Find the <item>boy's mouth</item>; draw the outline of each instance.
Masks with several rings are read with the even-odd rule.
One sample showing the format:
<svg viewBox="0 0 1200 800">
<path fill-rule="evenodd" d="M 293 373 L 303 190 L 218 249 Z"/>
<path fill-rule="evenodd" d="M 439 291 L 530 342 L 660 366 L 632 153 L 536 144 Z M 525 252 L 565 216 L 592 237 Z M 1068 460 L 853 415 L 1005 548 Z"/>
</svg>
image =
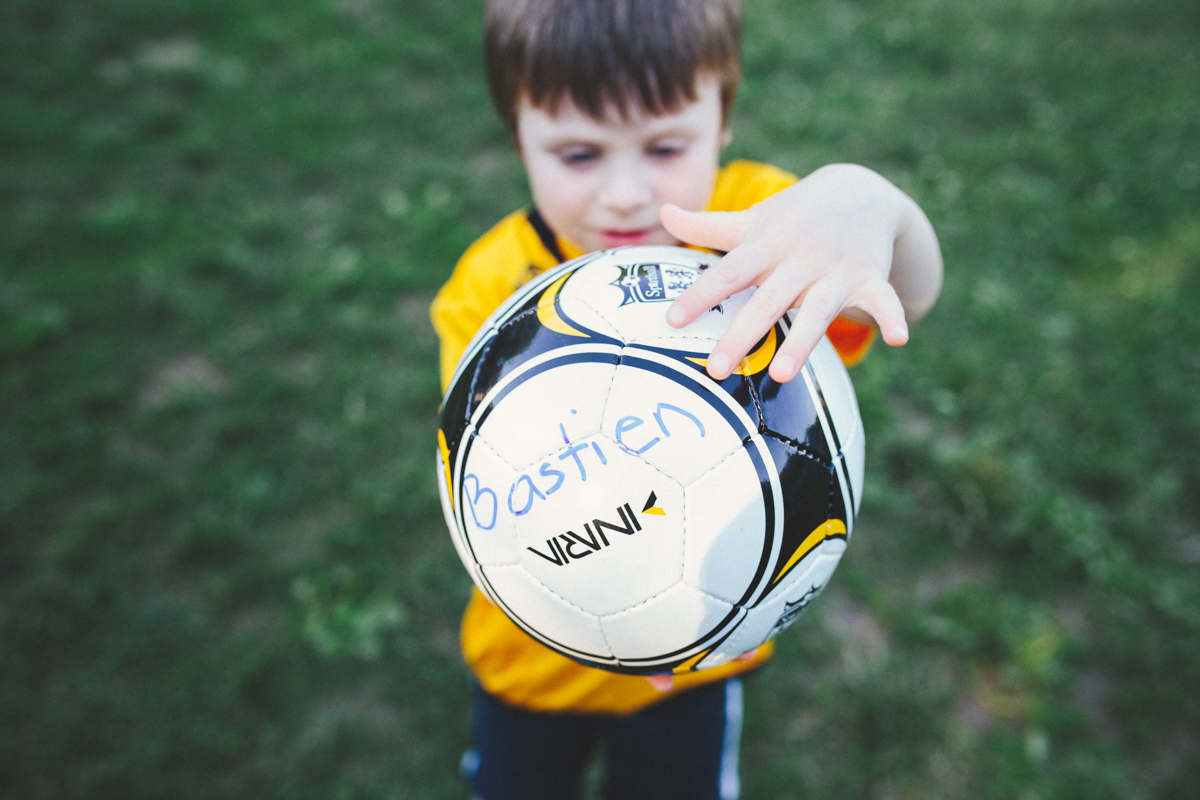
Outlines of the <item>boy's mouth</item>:
<svg viewBox="0 0 1200 800">
<path fill-rule="evenodd" d="M 646 243 L 654 234 L 654 227 L 635 230 L 624 231 L 616 230 L 605 230 L 599 231 L 599 235 L 606 248 L 639 245 Z"/>
</svg>

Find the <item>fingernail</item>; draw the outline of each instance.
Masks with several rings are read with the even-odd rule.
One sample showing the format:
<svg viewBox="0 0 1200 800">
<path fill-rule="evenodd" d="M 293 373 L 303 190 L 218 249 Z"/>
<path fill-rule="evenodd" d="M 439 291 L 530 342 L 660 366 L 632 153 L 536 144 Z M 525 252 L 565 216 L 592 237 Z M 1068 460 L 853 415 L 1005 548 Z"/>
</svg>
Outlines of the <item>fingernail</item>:
<svg viewBox="0 0 1200 800">
<path fill-rule="evenodd" d="M 790 379 L 795 374 L 796 370 L 795 362 L 791 358 L 784 356 L 780 356 L 775 359 L 774 363 L 777 371 L 783 376 Z"/>
<path fill-rule="evenodd" d="M 710 375 L 724 377 L 728 375 L 731 369 L 731 361 L 726 355 L 713 355 L 708 358 L 707 364 Z"/>
<path fill-rule="evenodd" d="M 685 315 L 682 309 L 673 306 L 668 309 L 666 316 L 667 323 L 673 327 L 681 327 L 684 323 Z"/>
</svg>

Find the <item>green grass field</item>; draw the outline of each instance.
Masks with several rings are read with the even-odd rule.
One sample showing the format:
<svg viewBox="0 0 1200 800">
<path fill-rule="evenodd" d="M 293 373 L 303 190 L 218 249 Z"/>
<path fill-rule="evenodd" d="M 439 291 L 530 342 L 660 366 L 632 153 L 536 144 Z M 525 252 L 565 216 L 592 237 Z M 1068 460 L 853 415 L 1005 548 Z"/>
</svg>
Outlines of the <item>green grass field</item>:
<svg viewBox="0 0 1200 800">
<path fill-rule="evenodd" d="M 455 765 L 468 739 L 467 674 L 457 654 L 457 619 L 470 587 L 442 523 L 432 465 L 439 389 L 427 305 L 464 246 L 527 197 L 519 165 L 487 101 L 478 54 L 478 4 L 414 0 L 7 0 L 0 10 L 0 797 L 11 798 L 465 798 Z M 1200 75 L 1200 7 L 1190 0 L 758 0 L 747 3 L 745 73 L 728 156 L 765 159 L 801 173 L 838 159 L 872 165 L 915 197 L 938 227 L 948 267 L 943 300 L 902 350 L 880 347 L 853 373 L 868 430 L 868 487 L 854 542 L 828 593 L 782 639 L 778 657 L 749 687 L 742 774 L 745 798 L 1190 798 L 1200 777 Z"/>
</svg>

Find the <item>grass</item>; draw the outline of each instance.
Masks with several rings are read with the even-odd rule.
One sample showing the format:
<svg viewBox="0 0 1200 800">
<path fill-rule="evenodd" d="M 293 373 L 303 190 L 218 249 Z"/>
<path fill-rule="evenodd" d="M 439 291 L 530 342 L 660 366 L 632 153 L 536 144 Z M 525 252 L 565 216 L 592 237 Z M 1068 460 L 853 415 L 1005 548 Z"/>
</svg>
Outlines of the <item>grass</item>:
<svg viewBox="0 0 1200 800">
<path fill-rule="evenodd" d="M 0 11 L 0 569 L 0 793 L 7 797 L 464 797 L 455 766 L 468 737 L 466 674 L 457 654 L 457 619 L 469 587 L 441 523 L 431 462 L 439 390 L 426 305 L 465 245 L 527 197 L 517 162 L 488 104 L 477 56 L 477 4 L 190 0 L 10 1 Z M 728 156 L 765 159 L 802 173 L 835 159 L 873 165 L 918 199 L 939 230 L 949 271 L 942 301 L 903 350 L 878 349 L 854 374 L 869 434 L 867 492 L 854 543 L 829 593 L 782 639 L 778 659 L 750 684 L 743 764 L 745 797 L 1187 798 L 1200 774 L 1200 583 L 1200 403 L 1200 102 L 1200 12 L 1184 0 L 765 1 L 748 4 L 744 83 Z"/>
</svg>

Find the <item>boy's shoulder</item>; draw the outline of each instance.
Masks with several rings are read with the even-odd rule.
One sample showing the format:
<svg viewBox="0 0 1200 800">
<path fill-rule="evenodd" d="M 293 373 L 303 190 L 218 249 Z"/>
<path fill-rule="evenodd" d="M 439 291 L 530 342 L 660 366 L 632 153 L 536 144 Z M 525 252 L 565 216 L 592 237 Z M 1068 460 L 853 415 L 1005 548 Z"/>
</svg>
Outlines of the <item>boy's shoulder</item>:
<svg viewBox="0 0 1200 800">
<path fill-rule="evenodd" d="M 463 253 L 459 263 L 460 268 L 470 268 L 474 265 L 484 265 L 491 274 L 500 274 L 517 279 L 527 279 L 531 273 L 541 272 L 554 266 L 561 260 L 561 254 L 553 251 L 557 246 L 554 236 L 540 221 L 540 216 L 535 208 L 525 208 L 507 215 L 479 238 Z"/>
<path fill-rule="evenodd" d="M 708 207 L 708 211 L 742 211 L 799 181 L 796 175 L 769 164 L 747 160 L 733 160 L 719 170 L 712 198 Z"/>
</svg>

